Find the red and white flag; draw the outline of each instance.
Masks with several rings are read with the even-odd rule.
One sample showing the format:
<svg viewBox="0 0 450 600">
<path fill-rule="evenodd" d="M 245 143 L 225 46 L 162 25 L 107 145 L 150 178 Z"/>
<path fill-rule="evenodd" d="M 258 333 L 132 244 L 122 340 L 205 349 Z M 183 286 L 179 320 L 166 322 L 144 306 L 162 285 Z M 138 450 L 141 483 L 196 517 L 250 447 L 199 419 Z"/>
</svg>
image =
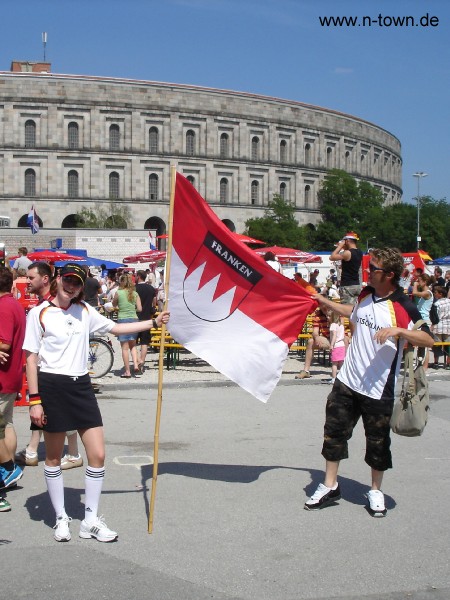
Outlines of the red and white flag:
<svg viewBox="0 0 450 600">
<path fill-rule="evenodd" d="M 267 402 L 280 377 L 289 347 L 297 338 L 306 318 L 317 306 L 311 295 L 296 283 L 277 272 L 261 258 L 239 241 L 214 213 L 206 202 L 183 176 L 177 173 L 174 203 L 168 308 L 171 314 L 169 329 L 173 338 L 261 401 Z"/>
</svg>

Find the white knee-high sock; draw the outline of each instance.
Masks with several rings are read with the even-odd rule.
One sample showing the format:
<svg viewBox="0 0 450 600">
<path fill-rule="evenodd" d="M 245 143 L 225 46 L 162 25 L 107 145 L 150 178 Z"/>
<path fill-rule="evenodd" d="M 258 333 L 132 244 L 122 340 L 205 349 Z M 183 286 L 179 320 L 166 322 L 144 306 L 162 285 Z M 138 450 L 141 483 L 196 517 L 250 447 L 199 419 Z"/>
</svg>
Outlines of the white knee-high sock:
<svg viewBox="0 0 450 600">
<path fill-rule="evenodd" d="M 94 521 L 98 515 L 98 507 L 104 479 L 105 473 L 104 467 L 98 468 L 87 466 L 85 477 L 85 519 L 88 523 Z"/>
<path fill-rule="evenodd" d="M 67 516 L 65 511 L 64 502 L 64 488 L 62 472 L 60 466 L 53 467 L 45 465 L 44 470 L 44 474 L 50 499 L 57 517 Z"/>
</svg>

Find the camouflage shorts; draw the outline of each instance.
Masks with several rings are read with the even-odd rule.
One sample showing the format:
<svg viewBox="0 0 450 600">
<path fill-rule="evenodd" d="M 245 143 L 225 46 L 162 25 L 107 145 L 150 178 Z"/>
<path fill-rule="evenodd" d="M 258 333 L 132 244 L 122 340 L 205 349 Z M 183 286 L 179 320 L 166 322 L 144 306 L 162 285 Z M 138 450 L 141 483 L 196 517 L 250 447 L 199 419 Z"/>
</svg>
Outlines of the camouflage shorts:
<svg viewBox="0 0 450 600">
<path fill-rule="evenodd" d="M 366 439 L 366 445 L 365 462 L 371 467 L 380 471 L 384 471 L 392 467 L 392 459 L 390 449 L 390 423 L 392 408 L 380 400 L 376 400 L 355 392 L 337 379 L 327 400 L 326 411 L 326 420 L 324 428 L 324 438 L 322 454 L 326 460 L 337 462 L 348 457 L 348 441 L 352 436 L 353 430 L 361 416 L 362 418 Z"/>
<path fill-rule="evenodd" d="M 339 291 L 342 304 L 347 304 L 354 305 L 362 289 L 362 285 L 354 285 L 350 286 L 340 286 Z"/>
</svg>

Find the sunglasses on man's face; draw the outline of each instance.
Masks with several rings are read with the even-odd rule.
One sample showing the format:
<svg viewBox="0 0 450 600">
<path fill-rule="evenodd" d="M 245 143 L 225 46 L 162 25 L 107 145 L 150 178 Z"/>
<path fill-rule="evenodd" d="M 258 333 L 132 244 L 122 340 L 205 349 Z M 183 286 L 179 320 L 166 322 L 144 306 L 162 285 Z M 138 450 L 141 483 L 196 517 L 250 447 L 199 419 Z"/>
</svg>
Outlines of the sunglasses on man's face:
<svg viewBox="0 0 450 600">
<path fill-rule="evenodd" d="M 377 267 L 371 263 L 370 262 L 368 266 L 370 272 L 380 271 L 386 273 L 392 272 L 391 271 L 384 269 L 380 267 Z"/>
</svg>

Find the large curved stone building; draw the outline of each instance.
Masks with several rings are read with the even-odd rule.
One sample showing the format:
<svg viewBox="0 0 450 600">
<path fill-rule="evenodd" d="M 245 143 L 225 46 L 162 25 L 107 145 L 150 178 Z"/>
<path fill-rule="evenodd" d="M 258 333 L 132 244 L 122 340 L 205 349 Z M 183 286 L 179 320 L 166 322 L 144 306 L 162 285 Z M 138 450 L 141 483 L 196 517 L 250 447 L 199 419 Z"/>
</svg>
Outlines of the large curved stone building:
<svg viewBox="0 0 450 600">
<path fill-rule="evenodd" d="M 116 206 L 129 207 L 127 229 L 154 229 L 160 234 L 166 231 L 168 215 L 170 164 L 174 164 L 194 185 L 231 229 L 243 232 L 247 218 L 261 216 L 273 194 L 279 194 L 293 203 L 299 224 L 316 223 L 319 219 L 317 196 L 320 183 L 330 168 L 344 169 L 359 179 L 365 179 L 383 192 L 387 204 L 401 200 L 401 149 L 399 140 L 384 129 L 356 117 L 298 102 L 246 93 L 184 85 L 98 77 L 52 74 L 48 63 L 13 62 L 11 72 L 0 72 L 0 148 L 1 160 L 0 191 L 1 213 L 11 216 L 11 227 L 25 226 L 30 205 L 34 204 L 45 228 L 73 228 L 76 214 L 84 207 L 90 208 L 102 205 L 113 219 Z"/>
</svg>

